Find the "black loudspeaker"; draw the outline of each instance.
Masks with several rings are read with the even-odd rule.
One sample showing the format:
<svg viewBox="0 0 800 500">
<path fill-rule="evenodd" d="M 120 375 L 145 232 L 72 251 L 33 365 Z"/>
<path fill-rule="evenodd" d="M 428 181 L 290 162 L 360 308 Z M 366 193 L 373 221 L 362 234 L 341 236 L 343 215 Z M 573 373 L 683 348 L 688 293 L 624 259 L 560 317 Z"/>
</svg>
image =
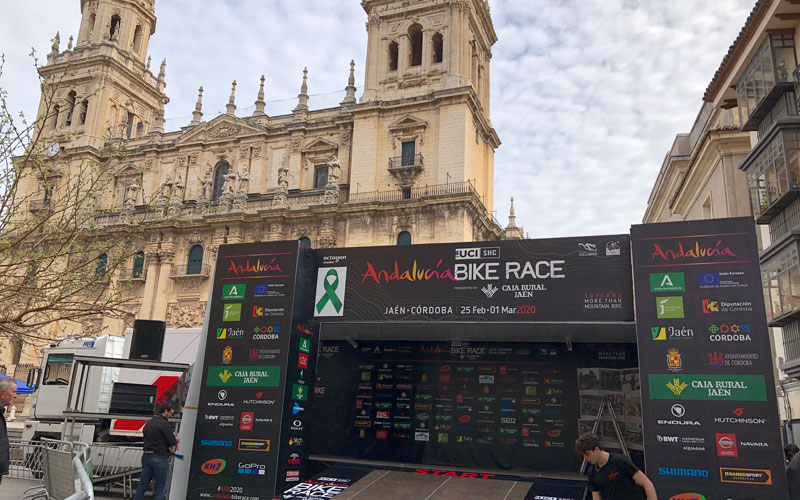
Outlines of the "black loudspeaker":
<svg viewBox="0 0 800 500">
<path fill-rule="evenodd" d="M 166 323 L 164 321 L 136 320 L 133 329 L 129 359 L 135 359 L 153 361 L 161 361 L 165 332 Z"/>
</svg>

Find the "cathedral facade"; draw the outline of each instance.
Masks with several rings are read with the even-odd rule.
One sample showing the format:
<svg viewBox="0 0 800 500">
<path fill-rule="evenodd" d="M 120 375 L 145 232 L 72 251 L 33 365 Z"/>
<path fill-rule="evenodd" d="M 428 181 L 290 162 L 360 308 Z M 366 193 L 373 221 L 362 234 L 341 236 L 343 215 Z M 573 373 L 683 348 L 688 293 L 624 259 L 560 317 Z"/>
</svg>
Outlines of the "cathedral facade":
<svg viewBox="0 0 800 500">
<path fill-rule="evenodd" d="M 112 228 L 150 210 L 170 210 L 180 221 L 149 231 L 135 257 L 115 278 L 126 284 L 131 318 L 165 320 L 168 328 L 201 327 L 217 248 L 226 243 L 303 239 L 314 248 L 487 240 L 523 235 L 513 222 L 506 233 L 493 217 L 494 150 L 501 144 L 489 118 L 491 46 L 497 41 L 487 0 L 363 0 L 368 38 L 363 94 L 357 98 L 352 62 L 345 97 L 337 108 L 309 110 L 306 71 L 293 113 L 274 117 L 266 113 L 262 80 L 252 116 L 237 116 L 236 81 L 224 114 L 208 118 L 203 112 L 201 87 L 191 122 L 175 131 L 165 131 L 166 64 L 151 66 L 147 45 L 156 28 L 155 0 L 80 0 L 82 19 L 77 38 L 63 50 L 57 37 L 45 64 L 38 69 L 44 83 L 39 115 L 48 117 L 39 124 L 49 155 L 63 170 L 86 161 L 105 161 L 114 186 L 98 200 L 98 224 Z M 122 334 L 125 323 L 99 318 L 67 333 L 97 332 Z M 48 184 L 62 182 L 56 174 L 53 179 L 30 180 L 22 189 L 46 202 Z M 6 364 L 35 362 L 35 352 L 4 350 Z M 108 157 L 109 145 L 124 143 L 124 158 Z M 55 98 L 50 102 L 44 97 L 50 91 Z"/>
</svg>

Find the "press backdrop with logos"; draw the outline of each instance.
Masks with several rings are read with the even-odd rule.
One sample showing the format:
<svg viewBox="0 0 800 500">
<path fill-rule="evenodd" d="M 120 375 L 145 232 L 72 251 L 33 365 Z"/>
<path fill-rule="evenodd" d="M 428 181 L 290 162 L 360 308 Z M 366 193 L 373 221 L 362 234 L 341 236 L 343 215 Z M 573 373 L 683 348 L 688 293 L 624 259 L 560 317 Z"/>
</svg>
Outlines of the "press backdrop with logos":
<svg viewBox="0 0 800 500">
<path fill-rule="evenodd" d="M 313 250 L 295 241 L 220 246 L 209 304 L 204 374 L 194 376 L 202 383 L 187 499 L 239 497 L 266 500 L 309 479 L 309 451 L 381 460 L 467 465 L 498 468 L 577 469 L 579 458 L 571 451 L 573 438 L 593 424 L 593 414 L 604 399 L 614 406 L 630 449 L 647 454 L 647 471 L 665 498 L 688 494 L 737 499 L 774 497 L 785 485 L 770 358 L 752 220 L 742 219 L 633 227 L 633 247 L 629 235 L 492 242 Z M 635 335 L 631 247 L 634 251 L 637 315 Z M 614 444 L 607 420 L 600 427 L 606 445 Z M 639 363 L 632 344 L 638 336 Z"/>
</svg>

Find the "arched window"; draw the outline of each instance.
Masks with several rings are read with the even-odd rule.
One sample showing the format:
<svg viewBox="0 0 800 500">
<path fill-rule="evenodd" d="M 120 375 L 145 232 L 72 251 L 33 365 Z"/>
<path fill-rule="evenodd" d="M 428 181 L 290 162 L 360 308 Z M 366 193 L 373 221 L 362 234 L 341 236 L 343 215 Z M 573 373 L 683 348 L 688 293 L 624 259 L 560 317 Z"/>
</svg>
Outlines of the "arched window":
<svg viewBox="0 0 800 500">
<path fill-rule="evenodd" d="M 93 36 L 93 32 L 95 27 L 96 19 L 96 13 L 92 13 L 89 17 L 89 21 L 88 26 L 89 26 L 87 36 L 87 40 L 91 41 Z"/>
<path fill-rule="evenodd" d="M 443 60 L 443 36 L 439 33 L 435 33 L 432 38 L 433 59 L 433 63 L 441 63 Z"/>
<path fill-rule="evenodd" d="M 116 14 L 112 16 L 110 24 L 110 38 L 113 39 L 115 35 L 118 31 L 120 27 L 121 21 L 121 20 L 120 16 Z"/>
<path fill-rule="evenodd" d="M 139 54 L 141 53 L 142 37 L 142 25 L 137 25 L 135 29 L 132 47 L 135 53 Z"/>
<path fill-rule="evenodd" d="M 26 274 L 25 283 L 30 286 L 35 285 L 37 270 L 37 266 L 34 262 L 27 267 Z"/>
<path fill-rule="evenodd" d="M 225 177 L 229 171 L 229 163 L 225 161 L 221 161 L 216 167 L 212 194 L 212 200 L 218 198 L 222 195 L 224 191 Z"/>
<path fill-rule="evenodd" d="M 305 245 L 311 247 L 311 239 L 306 236 L 302 236 L 304 237 L 299 238 L 299 241 Z"/>
<path fill-rule="evenodd" d="M 85 124 L 88 111 L 88 99 L 86 99 L 82 101 L 81 106 L 80 119 L 79 124 L 84 125 Z"/>
<path fill-rule="evenodd" d="M 53 185 L 45 185 L 44 190 L 43 206 L 48 207 L 52 198 L 53 189 Z"/>
<path fill-rule="evenodd" d="M 76 101 L 76 91 L 71 91 L 67 97 L 67 109 L 66 126 L 71 126 L 74 114 Z"/>
<path fill-rule="evenodd" d="M 97 276 L 103 276 L 106 274 L 108 261 L 108 257 L 106 253 L 102 253 L 98 258 L 95 271 Z"/>
<path fill-rule="evenodd" d="M 194 245 L 190 250 L 188 256 L 186 272 L 187 275 L 200 274 L 202 270 L 203 258 L 203 253 L 204 251 L 202 245 Z"/>
<path fill-rule="evenodd" d="M 140 137 L 143 135 L 144 131 L 144 125 L 142 122 L 138 122 L 136 126 L 136 137 Z"/>
<path fill-rule="evenodd" d="M 55 130 L 58 126 L 60 111 L 60 106 L 56 104 L 53 108 L 52 127 Z"/>
<path fill-rule="evenodd" d="M 396 41 L 392 41 L 389 45 L 388 49 L 389 53 L 389 71 L 396 71 L 398 68 L 398 62 L 399 46 Z"/>
<path fill-rule="evenodd" d="M 418 24 L 414 24 L 408 29 L 408 34 L 410 46 L 410 51 L 409 58 L 410 66 L 418 66 L 422 64 L 422 38 L 423 40 L 422 27 Z"/>
<path fill-rule="evenodd" d="M 402 246 L 411 245 L 412 241 L 412 238 L 410 232 L 406 231 L 402 231 L 398 234 L 397 239 L 397 244 L 398 246 Z"/>
<path fill-rule="evenodd" d="M 132 136 L 133 128 L 133 124 L 135 117 L 135 115 L 131 112 L 127 112 L 126 125 L 126 136 L 129 140 Z"/>
<path fill-rule="evenodd" d="M 134 257 L 134 261 L 132 273 L 131 277 L 135 279 L 139 279 L 143 277 L 145 255 L 143 251 L 139 251 Z"/>
</svg>

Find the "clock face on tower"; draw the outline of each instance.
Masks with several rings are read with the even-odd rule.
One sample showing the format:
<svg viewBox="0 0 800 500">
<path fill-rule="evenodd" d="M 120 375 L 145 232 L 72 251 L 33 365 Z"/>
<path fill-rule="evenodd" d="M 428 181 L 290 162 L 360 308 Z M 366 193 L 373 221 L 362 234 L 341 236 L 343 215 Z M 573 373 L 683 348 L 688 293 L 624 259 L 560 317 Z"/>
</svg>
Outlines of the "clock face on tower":
<svg viewBox="0 0 800 500">
<path fill-rule="evenodd" d="M 46 148 L 45 152 L 48 158 L 51 158 L 55 156 L 59 153 L 60 147 L 59 143 L 57 142 L 53 142 Z"/>
</svg>

